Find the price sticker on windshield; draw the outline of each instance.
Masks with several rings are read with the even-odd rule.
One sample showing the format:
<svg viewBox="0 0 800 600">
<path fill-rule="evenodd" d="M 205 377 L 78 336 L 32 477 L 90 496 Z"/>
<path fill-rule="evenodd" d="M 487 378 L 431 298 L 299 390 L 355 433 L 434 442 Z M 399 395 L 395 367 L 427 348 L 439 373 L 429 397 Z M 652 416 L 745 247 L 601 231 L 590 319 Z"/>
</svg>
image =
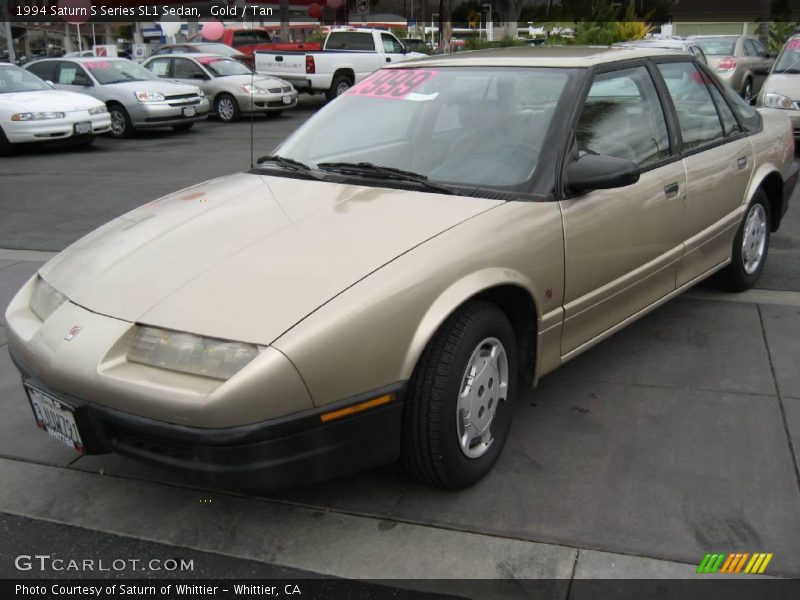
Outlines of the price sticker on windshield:
<svg viewBox="0 0 800 600">
<path fill-rule="evenodd" d="M 411 69 L 390 69 L 392 70 L 381 71 L 367 78 L 349 90 L 346 94 L 360 96 L 393 99 L 404 99 L 425 83 L 439 73 L 433 70 Z"/>
<path fill-rule="evenodd" d="M 796 39 L 793 39 L 789 41 L 786 45 L 787 49 L 794 50 L 800 50 L 800 38 Z"/>
<path fill-rule="evenodd" d="M 207 56 L 201 56 L 203 57 L 199 57 L 195 60 L 201 64 L 211 64 L 217 62 L 221 60 L 219 57 Z"/>
<path fill-rule="evenodd" d="M 91 69 L 104 69 L 111 68 L 111 63 L 107 61 L 89 61 L 82 63 L 86 68 Z"/>
</svg>

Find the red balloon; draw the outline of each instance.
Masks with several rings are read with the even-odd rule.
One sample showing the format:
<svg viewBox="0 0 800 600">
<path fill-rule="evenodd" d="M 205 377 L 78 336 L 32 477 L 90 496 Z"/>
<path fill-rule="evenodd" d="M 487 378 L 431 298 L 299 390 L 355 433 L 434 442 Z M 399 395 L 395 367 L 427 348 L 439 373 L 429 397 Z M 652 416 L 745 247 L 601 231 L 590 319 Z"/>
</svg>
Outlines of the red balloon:
<svg viewBox="0 0 800 600">
<path fill-rule="evenodd" d="M 319 3 L 314 3 L 309 6 L 308 11 L 308 15 L 313 18 L 319 18 L 322 14 L 322 7 Z"/>
</svg>

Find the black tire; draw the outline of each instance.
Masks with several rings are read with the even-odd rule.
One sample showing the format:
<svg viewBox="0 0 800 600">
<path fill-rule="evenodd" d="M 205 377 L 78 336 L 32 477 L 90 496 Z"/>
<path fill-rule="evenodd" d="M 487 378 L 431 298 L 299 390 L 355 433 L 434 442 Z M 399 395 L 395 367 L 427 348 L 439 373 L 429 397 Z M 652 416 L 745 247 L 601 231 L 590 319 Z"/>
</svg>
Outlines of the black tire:
<svg viewBox="0 0 800 600">
<path fill-rule="evenodd" d="M 134 133 L 134 129 L 129 115 L 127 111 L 122 105 L 117 104 L 113 104 L 107 107 L 111 116 L 112 124 L 110 132 L 111 136 L 118 139 L 127 138 L 131 137 Z"/>
<path fill-rule="evenodd" d="M 229 94 L 224 93 L 217 96 L 214 103 L 214 109 L 220 121 L 227 123 L 235 122 L 241 120 L 241 111 L 238 103 L 234 97 Z"/>
<path fill-rule="evenodd" d="M 183 132 L 188 131 L 193 127 L 195 123 L 191 122 L 192 123 L 186 123 L 175 125 L 172 126 L 172 129 L 177 132 Z"/>
<path fill-rule="evenodd" d="M 518 364 L 515 334 L 507 317 L 496 305 L 483 301 L 473 301 L 466 305 L 447 320 L 427 346 L 416 367 L 408 388 L 404 412 L 402 458 L 404 465 L 413 476 L 422 481 L 442 488 L 461 489 L 474 484 L 487 474 L 499 456 L 509 432 L 518 380 Z M 458 402 L 467 366 L 473 354 L 488 337 L 498 339 L 506 351 L 508 374 L 505 398 L 497 398 L 496 412 L 489 428 L 493 440 L 483 454 L 476 458 L 469 458 L 461 448 L 457 423 Z"/>
<path fill-rule="evenodd" d="M 751 288 L 759 278 L 767 259 L 769 247 L 771 224 L 771 214 L 769 201 L 764 191 L 759 188 L 754 195 L 750 202 L 733 242 L 730 264 L 718 273 L 717 282 L 725 289 L 732 292 L 740 292 Z M 755 213 L 763 214 L 766 221 L 764 225 L 764 246 L 758 262 L 754 267 L 747 268 L 745 264 L 745 252 L 743 248 L 743 242 L 747 225 L 750 218 Z M 755 247 L 751 242 L 748 252 L 752 252 Z"/>
<path fill-rule="evenodd" d="M 12 149 L 11 145 L 4 133 L 1 127 L 0 129 L 0 156 L 6 156 L 10 154 Z"/>
<path fill-rule="evenodd" d="M 335 76 L 329 89 L 325 93 L 326 99 L 330 101 L 334 100 L 340 95 L 346 92 L 353 84 L 352 79 L 347 75 L 340 74 Z"/>
<path fill-rule="evenodd" d="M 752 79 L 748 78 L 744 82 L 741 94 L 742 98 L 747 102 L 751 102 L 754 96 L 754 91 Z"/>
</svg>

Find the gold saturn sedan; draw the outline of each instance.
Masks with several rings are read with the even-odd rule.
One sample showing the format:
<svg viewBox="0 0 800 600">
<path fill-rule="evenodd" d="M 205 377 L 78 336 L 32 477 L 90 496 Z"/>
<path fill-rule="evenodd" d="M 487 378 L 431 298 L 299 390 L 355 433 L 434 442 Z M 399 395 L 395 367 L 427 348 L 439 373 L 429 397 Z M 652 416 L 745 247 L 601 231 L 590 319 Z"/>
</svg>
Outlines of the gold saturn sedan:
<svg viewBox="0 0 800 600">
<path fill-rule="evenodd" d="M 503 49 L 428 58 L 377 71 L 317 113 L 252 170 L 202 183 L 146 204 L 82 238 L 46 264 L 16 295 L 7 310 L 9 344 L 39 428 L 80 452 L 120 454 L 238 488 L 259 489 L 320 480 L 399 460 L 420 480 L 446 488 L 463 488 L 483 478 L 501 454 L 522 389 L 654 308 L 712 274 L 732 292 L 752 287 L 764 267 L 771 233 L 778 229 L 797 179 L 792 128 L 784 111 L 752 109 L 689 54 L 654 49 L 543 47 Z"/>
</svg>

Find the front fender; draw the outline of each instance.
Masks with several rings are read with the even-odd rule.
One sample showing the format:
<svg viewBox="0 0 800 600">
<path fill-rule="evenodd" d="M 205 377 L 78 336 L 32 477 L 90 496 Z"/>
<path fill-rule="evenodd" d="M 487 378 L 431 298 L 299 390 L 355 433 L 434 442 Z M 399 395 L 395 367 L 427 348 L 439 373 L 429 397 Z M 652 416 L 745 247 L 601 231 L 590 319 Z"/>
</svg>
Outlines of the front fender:
<svg viewBox="0 0 800 600">
<path fill-rule="evenodd" d="M 537 323 L 541 319 L 538 287 L 527 277 L 517 271 L 505 268 L 487 268 L 469 274 L 456 281 L 443 291 L 430 306 L 418 326 L 407 349 L 401 373 L 404 380 L 409 378 L 424 349 L 435 333 L 453 312 L 471 298 L 489 289 L 506 285 L 512 285 L 523 289 L 532 297 L 537 308 Z"/>
</svg>

